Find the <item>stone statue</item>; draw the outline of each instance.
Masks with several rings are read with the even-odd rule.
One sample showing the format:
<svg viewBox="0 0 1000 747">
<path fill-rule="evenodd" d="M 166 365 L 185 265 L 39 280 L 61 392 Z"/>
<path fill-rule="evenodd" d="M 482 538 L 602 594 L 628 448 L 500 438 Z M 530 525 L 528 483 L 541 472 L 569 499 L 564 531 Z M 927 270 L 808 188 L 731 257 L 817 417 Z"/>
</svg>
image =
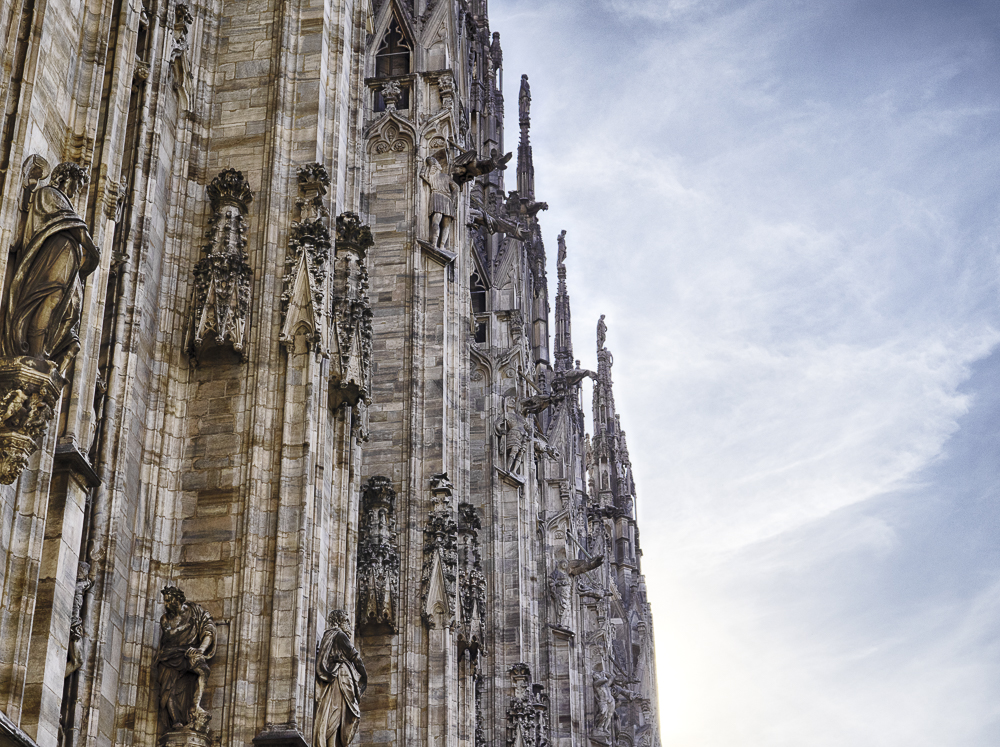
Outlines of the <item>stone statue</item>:
<svg viewBox="0 0 1000 747">
<path fill-rule="evenodd" d="M 614 678 L 612 674 L 598 671 L 592 673 L 596 709 L 594 720 L 595 731 L 605 735 L 611 734 L 616 705 L 615 698 L 611 688 Z"/>
<path fill-rule="evenodd" d="M 54 168 L 48 185 L 36 189 L 30 196 L 22 236 L 17 248 L 14 272 L 7 299 L 0 352 L 6 356 L 28 356 L 54 362 L 64 374 L 80 346 L 78 335 L 83 297 L 83 280 L 98 267 L 100 256 L 84 221 L 76 212 L 71 202 L 79 190 L 90 181 L 86 171 L 75 163 L 64 162 Z"/>
<path fill-rule="evenodd" d="M 429 184 L 431 194 L 429 207 L 430 221 L 430 245 L 440 248 L 447 248 L 451 231 L 451 225 L 455 214 L 454 195 L 458 188 L 446 169 L 446 157 L 443 151 L 438 151 L 435 155 L 429 156 L 425 161 L 425 168 L 421 176 Z"/>
<path fill-rule="evenodd" d="M 519 474 L 529 438 L 526 420 L 511 405 L 512 397 L 504 396 L 502 400 L 503 412 L 496 425 L 495 430 L 501 443 L 499 453 L 503 462 L 503 469 L 511 474 Z"/>
<path fill-rule="evenodd" d="M 560 560 L 550 576 L 549 585 L 556 613 L 556 624 L 561 627 L 567 627 L 570 607 L 571 585 L 570 578 L 566 571 L 567 560 Z"/>
<path fill-rule="evenodd" d="M 162 591 L 166 610 L 160 620 L 161 634 L 159 647 L 155 660 L 160 691 L 160 713 L 170 731 L 187 728 L 206 733 L 211 715 L 200 707 L 210 669 L 207 663 L 215 654 L 216 628 L 213 619 L 199 604 L 186 602 L 185 594 L 175 586 L 167 586 Z"/>
<path fill-rule="evenodd" d="M 605 322 L 605 315 L 601 314 L 597 327 L 597 344 L 598 350 L 603 349 L 606 341 L 607 330 L 607 326 Z"/>
<path fill-rule="evenodd" d="M 103 552 L 93 551 L 91 557 L 93 564 L 82 561 L 79 564 L 70 625 L 70 634 L 65 675 L 67 677 L 80 668 L 83 662 L 83 638 L 84 634 L 82 614 L 82 606 L 87 593 L 95 583 L 98 564 L 103 557 Z"/>
<path fill-rule="evenodd" d="M 355 734 L 360 716 L 360 699 L 367 686 L 367 674 L 359 653 L 351 643 L 351 630 L 347 613 L 342 610 L 335 610 L 329 615 L 327 628 L 319 645 L 316 668 L 317 689 L 316 694 L 317 701 L 314 725 L 313 747 L 347 747 Z"/>
</svg>

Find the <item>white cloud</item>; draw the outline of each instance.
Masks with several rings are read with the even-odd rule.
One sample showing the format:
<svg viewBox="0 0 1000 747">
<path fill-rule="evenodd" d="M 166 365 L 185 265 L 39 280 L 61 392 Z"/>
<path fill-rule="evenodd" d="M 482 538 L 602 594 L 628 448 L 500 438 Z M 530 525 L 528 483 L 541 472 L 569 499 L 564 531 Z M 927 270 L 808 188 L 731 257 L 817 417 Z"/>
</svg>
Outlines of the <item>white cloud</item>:
<svg viewBox="0 0 1000 747">
<path fill-rule="evenodd" d="M 552 207 L 541 219 L 547 238 L 567 228 L 576 356 L 593 367 L 593 324 L 607 313 L 618 401 L 638 483 L 644 562 L 655 610 L 666 745 L 773 747 L 936 745 L 986 747 L 1000 740 L 1000 654 L 995 562 L 984 556 L 969 557 L 970 592 L 950 595 L 945 577 L 925 579 L 888 569 L 916 552 L 911 526 L 917 507 L 900 501 L 877 511 L 890 493 L 921 485 L 978 400 L 964 388 L 973 367 L 999 343 L 996 188 L 1000 174 L 999 99 L 992 81 L 998 46 L 967 6 L 778 2 L 493 2 L 490 19 L 503 35 L 510 105 L 520 71 L 532 78 L 537 194 Z M 918 508 L 946 527 L 958 509 L 948 485 L 930 482 Z M 897 598 L 896 585 L 916 589 L 906 601 Z"/>
</svg>

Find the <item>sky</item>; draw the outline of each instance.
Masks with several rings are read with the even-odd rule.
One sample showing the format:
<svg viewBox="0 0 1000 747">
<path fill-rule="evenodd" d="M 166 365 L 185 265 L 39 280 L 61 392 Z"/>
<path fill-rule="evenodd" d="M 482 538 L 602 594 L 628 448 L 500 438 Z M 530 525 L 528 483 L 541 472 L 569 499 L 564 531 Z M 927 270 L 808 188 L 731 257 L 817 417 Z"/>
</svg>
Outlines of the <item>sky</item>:
<svg viewBox="0 0 1000 747">
<path fill-rule="evenodd" d="M 667 747 L 991 747 L 1000 745 L 1000 57 L 1000 2 L 900 0 L 491 0 L 489 20 L 503 42 L 508 150 L 516 151 L 518 82 L 522 72 L 530 75 L 537 198 L 551 205 L 541 216 L 554 292 L 556 233 L 566 229 L 576 357 L 594 369 L 596 318 L 606 313 L 617 404 L 628 439 L 637 485 L 643 564 L 654 612 L 662 740 Z"/>
</svg>

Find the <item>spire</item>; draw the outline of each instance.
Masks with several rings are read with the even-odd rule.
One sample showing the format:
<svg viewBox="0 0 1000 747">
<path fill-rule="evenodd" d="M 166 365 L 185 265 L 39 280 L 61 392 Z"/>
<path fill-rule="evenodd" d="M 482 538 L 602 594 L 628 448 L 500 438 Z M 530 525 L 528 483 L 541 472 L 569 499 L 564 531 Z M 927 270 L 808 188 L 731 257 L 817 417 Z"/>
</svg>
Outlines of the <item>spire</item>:
<svg viewBox="0 0 1000 747">
<path fill-rule="evenodd" d="M 615 405 L 611 372 L 613 358 L 606 346 L 607 328 L 602 314 L 597 326 L 597 347 L 598 369 L 593 391 L 594 438 L 593 443 L 594 465 L 597 470 L 595 478 L 600 504 L 604 506 L 612 506 L 625 512 L 630 518 L 634 518 L 634 487 L 628 450 Z"/>
<path fill-rule="evenodd" d="M 557 265 L 558 283 L 555 304 L 555 339 L 554 354 L 556 371 L 565 371 L 571 369 L 573 364 L 573 353 L 571 331 L 571 319 L 570 302 L 566 284 L 566 269 L 565 264 L 566 256 L 565 229 L 558 235 L 558 246 Z"/>
<path fill-rule="evenodd" d="M 517 182 L 517 188 L 519 197 L 530 200 L 534 200 L 534 171 L 529 132 L 530 122 L 530 104 L 531 100 L 530 89 L 527 75 L 522 75 L 519 96 L 519 113 L 520 139 L 518 149 Z"/>
</svg>

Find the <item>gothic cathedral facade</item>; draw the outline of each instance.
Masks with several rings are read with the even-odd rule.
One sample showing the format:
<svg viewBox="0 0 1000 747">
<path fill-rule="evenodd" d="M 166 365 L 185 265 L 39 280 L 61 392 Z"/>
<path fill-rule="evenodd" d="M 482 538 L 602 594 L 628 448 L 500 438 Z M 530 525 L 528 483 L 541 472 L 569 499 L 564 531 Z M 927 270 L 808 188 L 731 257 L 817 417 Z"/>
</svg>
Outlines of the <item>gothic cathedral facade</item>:
<svg viewBox="0 0 1000 747">
<path fill-rule="evenodd" d="M 525 75 L 518 86 L 517 147 L 505 150 L 502 46 L 477 0 L 1 0 L 0 27 L 5 39 L 0 80 L 0 275 L 0 747 L 345 747 L 349 744 L 442 747 L 659 747 L 652 621 L 643 577 L 630 460 L 614 399 L 605 319 L 597 323 L 597 371 L 583 370 L 573 354 L 565 231 L 558 237 L 557 282 L 552 309 L 530 143 L 531 91 Z M 592 379 L 593 435 L 585 431 L 583 380 Z"/>
</svg>

